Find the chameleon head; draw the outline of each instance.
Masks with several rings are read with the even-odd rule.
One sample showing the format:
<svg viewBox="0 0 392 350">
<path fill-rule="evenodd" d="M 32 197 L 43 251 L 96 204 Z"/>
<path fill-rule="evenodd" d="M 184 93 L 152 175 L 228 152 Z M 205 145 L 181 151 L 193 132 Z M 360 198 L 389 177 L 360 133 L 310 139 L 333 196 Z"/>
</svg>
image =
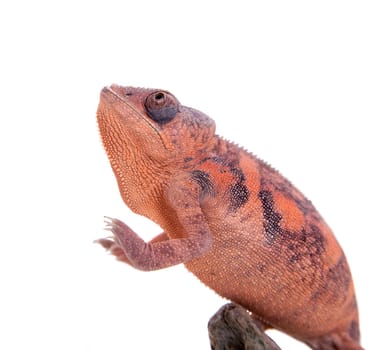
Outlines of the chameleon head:
<svg viewBox="0 0 392 350">
<path fill-rule="evenodd" d="M 129 153 L 127 158 L 131 160 L 140 152 L 156 162 L 174 160 L 178 157 L 182 158 L 204 148 L 213 137 L 215 133 L 215 124 L 213 120 L 199 111 L 181 105 L 177 99 L 167 91 L 118 86 L 113 85 L 102 90 L 97 113 L 97 117 L 100 131 L 104 146 L 110 158 L 118 156 L 124 159 L 125 153 Z"/>
<path fill-rule="evenodd" d="M 178 164 L 182 164 L 185 158 L 193 158 L 197 154 L 207 149 L 214 139 L 215 127 L 214 121 L 200 112 L 181 105 L 177 99 L 167 91 L 126 87 L 113 85 L 102 90 L 97 116 L 102 141 L 118 183 L 122 198 L 131 210 L 145 216 L 143 209 L 148 207 L 146 202 L 156 197 L 147 195 L 151 192 L 158 193 L 172 173 L 178 171 Z"/>
</svg>

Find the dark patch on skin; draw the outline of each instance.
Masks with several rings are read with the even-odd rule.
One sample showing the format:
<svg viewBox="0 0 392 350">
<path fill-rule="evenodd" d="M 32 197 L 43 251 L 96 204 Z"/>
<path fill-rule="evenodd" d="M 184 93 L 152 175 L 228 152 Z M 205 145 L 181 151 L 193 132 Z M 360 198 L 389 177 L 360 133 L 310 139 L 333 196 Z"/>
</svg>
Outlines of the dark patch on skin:
<svg viewBox="0 0 392 350">
<path fill-rule="evenodd" d="M 211 157 L 206 157 L 202 158 L 198 164 L 199 165 L 200 165 L 208 161 L 212 161 L 214 163 L 224 167 L 229 167 L 230 163 L 228 162 L 226 158 L 215 156 Z"/>
<path fill-rule="evenodd" d="M 325 281 L 319 287 L 317 291 L 312 295 L 312 299 L 316 300 L 322 297 L 328 296 L 326 302 L 330 303 L 334 303 L 338 300 L 340 300 L 346 296 L 351 284 L 351 276 L 346 259 L 343 254 L 336 264 L 330 268 L 328 270 L 321 278 Z"/>
<path fill-rule="evenodd" d="M 239 182 L 234 185 L 230 187 L 230 203 L 229 210 L 233 212 L 237 211 L 239 208 L 246 204 L 246 203 L 249 199 L 249 191 L 247 187 L 243 184 Z"/>
<path fill-rule="evenodd" d="M 302 241 L 306 242 L 312 246 L 313 248 L 313 253 L 317 255 L 321 255 L 324 252 L 325 248 L 325 239 L 320 229 L 317 225 L 311 224 L 310 227 L 310 233 L 309 231 L 307 235 L 304 230 L 303 232 L 303 236 Z"/>
<path fill-rule="evenodd" d="M 320 217 L 310 200 L 309 200 L 300 192 L 294 188 L 290 181 L 280 175 L 280 173 L 264 162 L 261 161 L 259 164 L 259 170 L 261 181 L 261 188 L 272 188 L 276 191 L 280 192 L 287 198 L 293 201 L 296 205 L 302 212 L 306 216 L 311 216 L 313 219 L 320 220 Z"/>
<path fill-rule="evenodd" d="M 354 320 L 354 321 L 351 322 L 349 329 L 349 334 L 351 338 L 357 341 L 359 341 L 360 337 L 360 331 L 358 322 Z"/>
<path fill-rule="evenodd" d="M 271 191 L 265 190 L 261 190 L 258 195 L 262 205 L 263 211 L 263 224 L 265 232 L 266 239 L 268 244 L 273 244 L 275 240 L 277 235 L 281 234 L 283 231 L 280 226 L 280 221 L 282 220 L 282 216 L 277 212 L 275 211 L 274 206 L 274 200 Z"/>
<path fill-rule="evenodd" d="M 212 158 L 210 157 L 204 157 L 206 158 L 202 158 L 198 164 L 199 164 L 199 165 L 204 163 L 210 160 Z"/>
<path fill-rule="evenodd" d="M 230 212 L 235 212 L 241 207 L 246 204 L 249 199 L 250 192 L 246 185 L 244 184 L 245 180 L 245 176 L 242 170 L 238 168 L 230 168 L 230 172 L 235 176 L 236 180 L 234 185 L 230 186 L 229 191 L 229 202 L 230 200 L 229 209 Z"/>
<path fill-rule="evenodd" d="M 224 166 L 226 165 L 226 162 L 224 158 L 222 158 L 214 156 L 214 157 L 209 158 L 214 162 L 214 163 L 219 165 Z"/>
<path fill-rule="evenodd" d="M 245 176 L 243 172 L 240 168 L 238 168 L 232 167 L 234 168 L 230 168 L 230 172 L 236 177 L 238 182 L 244 182 L 245 180 Z"/>
<path fill-rule="evenodd" d="M 184 162 L 189 162 L 193 160 L 193 157 L 186 157 L 185 159 L 184 157 Z"/>
<path fill-rule="evenodd" d="M 294 231 L 282 230 L 277 245 L 281 254 L 286 256 L 288 267 L 296 271 L 308 271 L 306 278 L 303 278 L 301 282 L 308 284 L 318 283 L 324 275 L 323 262 L 322 257 L 325 251 L 325 242 L 320 230 L 316 225 L 310 225 L 298 232 Z"/>
<path fill-rule="evenodd" d="M 347 262 L 343 254 L 338 262 L 332 267 L 328 270 L 327 274 L 327 278 L 332 288 L 336 290 L 340 290 L 345 295 L 351 283 L 351 278 Z"/>
<path fill-rule="evenodd" d="M 325 250 L 325 240 L 322 234 L 320 229 L 315 225 L 310 225 L 310 230 L 302 230 L 302 237 L 299 244 L 303 246 L 306 250 L 306 254 L 313 268 L 320 268 L 321 264 L 321 257 Z"/>
<path fill-rule="evenodd" d="M 202 195 L 209 195 L 213 194 L 214 190 L 214 186 L 210 178 L 209 174 L 203 171 L 198 170 L 194 170 L 191 174 L 192 179 L 196 181 L 200 187 L 201 189 Z"/>
</svg>

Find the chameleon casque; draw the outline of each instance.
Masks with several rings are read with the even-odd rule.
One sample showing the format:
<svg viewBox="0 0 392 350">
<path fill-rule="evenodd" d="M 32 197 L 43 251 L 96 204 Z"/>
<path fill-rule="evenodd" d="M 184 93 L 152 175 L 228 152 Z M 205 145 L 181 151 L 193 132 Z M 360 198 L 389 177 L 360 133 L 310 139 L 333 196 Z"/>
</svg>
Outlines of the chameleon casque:
<svg viewBox="0 0 392 350">
<path fill-rule="evenodd" d="M 119 259 L 138 269 L 147 271 L 165 268 L 182 263 L 205 284 L 222 296 L 243 306 L 266 328 L 278 329 L 305 343 L 313 349 L 361 349 L 357 304 L 350 270 L 343 252 L 330 229 L 308 199 L 273 168 L 238 146 L 216 135 L 214 121 L 200 111 L 181 105 L 177 99 L 167 91 L 126 87 L 113 85 L 102 90 L 97 116 L 101 137 L 124 202 L 134 212 L 149 218 L 165 231 L 147 244 L 130 228 L 118 219 L 107 219 L 108 228 L 114 236 L 97 241 Z"/>
</svg>

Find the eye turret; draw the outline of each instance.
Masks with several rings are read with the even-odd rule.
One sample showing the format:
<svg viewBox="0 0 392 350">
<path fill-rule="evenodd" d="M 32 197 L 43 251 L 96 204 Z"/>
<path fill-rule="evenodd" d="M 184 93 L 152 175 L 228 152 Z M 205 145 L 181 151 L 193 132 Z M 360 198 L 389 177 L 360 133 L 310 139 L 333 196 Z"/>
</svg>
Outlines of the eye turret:
<svg viewBox="0 0 392 350">
<path fill-rule="evenodd" d="M 174 118 L 178 111 L 178 102 L 175 97 L 168 93 L 163 91 L 157 91 L 147 96 L 145 103 L 145 108 L 147 113 L 151 119 L 160 124 L 164 124 L 170 121 Z"/>
</svg>

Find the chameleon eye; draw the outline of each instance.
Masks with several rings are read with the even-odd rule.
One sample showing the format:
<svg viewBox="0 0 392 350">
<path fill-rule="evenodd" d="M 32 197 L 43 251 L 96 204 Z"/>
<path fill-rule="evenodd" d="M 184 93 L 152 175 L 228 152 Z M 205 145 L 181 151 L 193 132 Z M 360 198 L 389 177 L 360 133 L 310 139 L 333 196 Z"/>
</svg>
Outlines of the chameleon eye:
<svg viewBox="0 0 392 350">
<path fill-rule="evenodd" d="M 164 124 L 170 121 L 174 118 L 178 111 L 178 103 L 176 99 L 171 95 L 165 92 L 160 91 L 150 94 L 146 99 L 145 104 L 145 108 L 150 118 L 156 122 L 161 123 L 159 124 Z"/>
</svg>

